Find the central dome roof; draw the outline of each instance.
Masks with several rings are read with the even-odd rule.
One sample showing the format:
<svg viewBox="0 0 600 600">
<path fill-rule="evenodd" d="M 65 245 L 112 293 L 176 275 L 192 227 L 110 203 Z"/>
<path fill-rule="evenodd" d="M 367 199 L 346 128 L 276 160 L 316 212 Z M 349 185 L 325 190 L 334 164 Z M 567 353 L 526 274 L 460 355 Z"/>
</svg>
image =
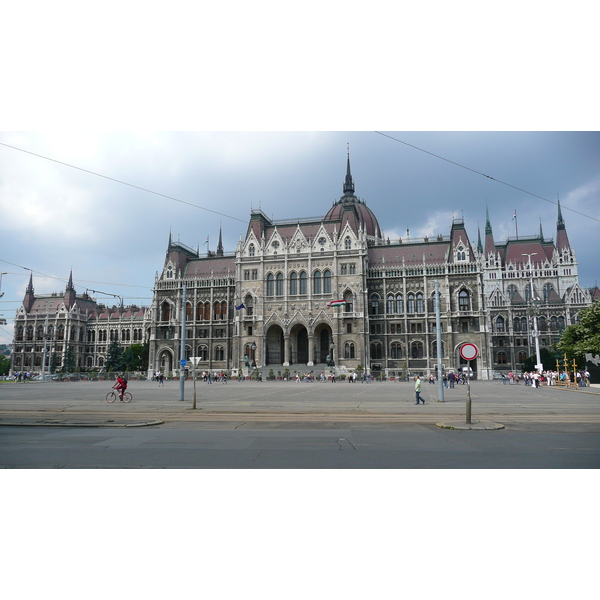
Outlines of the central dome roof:
<svg viewBox="0 0 600 600">
<path fill-rule="evenodd" d="M 343 188 L 344 194 L 333 206 L 328 212 L 324 219 L 325 221 L 342 220 L 345 212 L 350 211 L 354 214 L 358 223 L 364 227 L 366 232 L 367 236 L 373 237 L 381 239 L 381 231 L 377 219 L 372 211 L 367 207 L 365 203 L 355 196 L 354 191 L 354 185 L 350 170 L 350 163 L 348 154 L 347 165 L 347 172 Z"/>
</svg>

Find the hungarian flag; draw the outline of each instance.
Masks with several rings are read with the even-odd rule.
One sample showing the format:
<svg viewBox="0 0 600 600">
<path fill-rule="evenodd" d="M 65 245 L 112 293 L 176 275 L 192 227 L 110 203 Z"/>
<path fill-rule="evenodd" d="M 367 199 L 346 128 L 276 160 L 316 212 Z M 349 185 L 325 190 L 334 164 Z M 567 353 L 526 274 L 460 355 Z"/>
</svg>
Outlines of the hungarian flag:
<svg viewBox="0 0 600 600">
<path fill-rule="evenodd" d="M 327 304 L 327 307 L 331 307 L 344 305 L 346 304 L 345 300 L 341 299 L 343 300 L 335 300 Z"/>
</svg>

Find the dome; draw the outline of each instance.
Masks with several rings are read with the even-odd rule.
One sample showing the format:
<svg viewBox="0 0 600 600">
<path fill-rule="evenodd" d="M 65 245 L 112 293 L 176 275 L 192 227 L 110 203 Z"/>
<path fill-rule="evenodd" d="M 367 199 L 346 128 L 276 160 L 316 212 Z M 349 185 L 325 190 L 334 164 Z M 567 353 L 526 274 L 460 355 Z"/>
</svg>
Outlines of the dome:
<svg viewBox="0 0 600 600">
<path fill-rule="evenodd" d="M 358 223 L 364 227 L 367 235 L 372 237 L 381 238 L 381 231 L 377 219 L 372 211 L 367 207 L 365 203 L 356 198 L 342 197 L 328 212 L 323 221 L 342 220 L 346 210 L 351 210 L 356 216 Z"/>
</svg>

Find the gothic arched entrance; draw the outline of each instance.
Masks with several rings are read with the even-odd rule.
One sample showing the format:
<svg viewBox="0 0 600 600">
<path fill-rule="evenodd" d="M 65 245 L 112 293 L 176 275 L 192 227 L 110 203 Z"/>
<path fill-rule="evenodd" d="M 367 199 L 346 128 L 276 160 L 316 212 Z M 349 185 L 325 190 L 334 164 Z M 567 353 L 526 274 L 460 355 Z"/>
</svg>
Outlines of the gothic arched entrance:
<svg viewBox="0 0 600 600">
<path fill-rule="evenodd" d="M 159 370 L 166 375 L 172 372 L 173 364 L 173 357 L 172 353 L 170 349 L 163 349 L 158 352 L 157 359 L 158 370 Z"/>
<path fill-rule="evenodd" d="M 308 332 L 304 325 L 297 324 L 292 329 L 290 333 L 291 364 L 307 364 L 309 361 L 309 355 Z"/>
<path fill-rule="evenodd" d="M 277 325 L 272 325 L 267 332 L 266 341 L 266 350 L 265 363 L 266 365 L 273 364 L 282 365 L 284 358 L 284 336 L 282 328 Z"/>
<path fill-rule="evenodd" d="M 316 364 L 321 363 L 325 363 L 328 355 L 330 355 L 330 344 L 332 340 L 332 332 L 329 326 L 330 325 L 322 324 L 315 329 L 314 362 Z"/>
</svg>

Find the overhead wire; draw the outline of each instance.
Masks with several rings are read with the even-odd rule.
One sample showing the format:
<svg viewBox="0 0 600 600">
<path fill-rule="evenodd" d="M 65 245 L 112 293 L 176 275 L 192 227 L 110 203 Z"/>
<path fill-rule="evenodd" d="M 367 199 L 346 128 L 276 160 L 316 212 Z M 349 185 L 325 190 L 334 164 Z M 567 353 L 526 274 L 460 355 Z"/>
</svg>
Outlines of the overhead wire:
<svg viewBox="0 0 600 600">
<path fill-rule="evenodd" d="M 543 200 L 552 204 L 558 207 L 558 202 L 550 200 L 532 192 L 530 192 L 521 188 L 461 164 L 431 152 L 390 135 L 379 131 L 373 131 L 375 133 L 412 148 L 459 167 L 467 170 L 501 184 L 507 186 L 531 196 Z M 599 218 L 593 217 L 570 207 L 568 205 L 560 204 L 561 209 L 570 211 L 590 219 L 600 222 Z"/>
</svg>

